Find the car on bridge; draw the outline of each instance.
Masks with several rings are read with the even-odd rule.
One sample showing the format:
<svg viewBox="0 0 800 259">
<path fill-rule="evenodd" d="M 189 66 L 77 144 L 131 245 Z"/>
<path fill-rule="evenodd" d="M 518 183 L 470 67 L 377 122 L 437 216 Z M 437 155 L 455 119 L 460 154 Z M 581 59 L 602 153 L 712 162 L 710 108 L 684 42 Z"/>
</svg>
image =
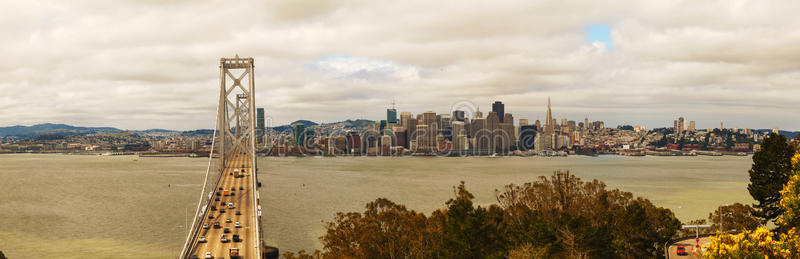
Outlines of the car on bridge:
<svg viewBox="0 0 800 259">
<path fill-rule="evenodd" d="M 237 215 L 241 215 L 241 211 L 239 210 L 237 210 L 235 214 Z"/>
<path fill-rule="evenodd" d="M 232 221 L 232 219 L 230 218 L 226 218 L 225 222 L 227 223 L 231 223 Z"/>
<path fill-rule="evenodd" d="M 209 214 L 209 218 L 208 216 L 209 219 L 214 219 L 214 218 L 213 214 Z"/>
<path fill-rule="evenodd" d="M 677 249 L 677 255 L 681 256 L 685 256 L 688 255 L 688 254 L 684 246 L 678 246 Z"/>
<path fill-rule="evenodd" d="M 226 227 L 225 229 L 224 227 L 223 233 L 230 233 L 231 232 L 230 228 Z"/>
<path fill-rule="evenodd" d="M 209 227 L 210 227 L 208 223 L 204 223 L 202 228 L 205 229 L 209 229 Z"/>
<path fill-rule="evenodd" d="M 230 241 L 227 237 L 227 235 L 223 234 L 222 233 L 220 240 L 220 242 L 225 243 L 231 242 Z"/>
<path fill-rule="evenodd" d="M 206 243 L 207 241 L 205 237 L 206 236 L 200 236 L 198 240 L 198 243 Z"/>
<path fill-rule="evenodd" d="M 241 186 L 240 185 L 239 190 L 243 190 L 244 188 L 245 187 Z"/>
<path fill-rule="evenodd" d="M 239 234 L 233 234 L 232 237 L 233 242 L 240 242 L 243 240 L 241 239 Z"/>
<path fill-rule="evenodd" d="M 234 223 L 235 228 L 241 228 L 242 227 L 240 223 L 241 222 L 235 222 L 235 225 Z"/>
<path fill-rule="evenodd" d="M 205 257 L 203 258 L 208 259 L 213 259 L 215 258 L 212 254 L 211 252 L 206 252 Z"/>
<path fill-rule="evenodd" d="M 215 222 L 214 224 L 214 228 L 217 229 L 221 228 L 221 226 L 219 222 Z"/>
<path fill-rule="evenodd" d="M 229 210 L 230 209 L 234 209 L 234 204 L 231 202 L 229 202 L 227 206 Z"/>
</svg>

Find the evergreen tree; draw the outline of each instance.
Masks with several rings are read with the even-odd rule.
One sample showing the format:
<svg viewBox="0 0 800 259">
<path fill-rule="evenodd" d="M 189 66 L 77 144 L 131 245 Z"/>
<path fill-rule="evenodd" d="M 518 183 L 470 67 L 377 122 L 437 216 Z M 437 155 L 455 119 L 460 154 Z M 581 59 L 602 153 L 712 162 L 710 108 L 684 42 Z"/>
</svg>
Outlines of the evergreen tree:
<svg viewBox="0 0 800 259">
<path fill-rule="evenodd" d="M 787 138 L 781 135 L 773 133 L 763 140 L 761 150 L 752 155 L 753 165 L 749 171 L 750 183 L 748 186 L 748 190 L 753 198 L 757 201 L 753 206 L 756 210 L 755 215 L 761 218 L 763 224 L 770 220 L 774 220 L 784 211 L 777 205 L 781 198 L 780 192 L 791 176 L 792 170 L 791 159 L 795 152 L 793 146 L 787 144 Z"/>
</svg>

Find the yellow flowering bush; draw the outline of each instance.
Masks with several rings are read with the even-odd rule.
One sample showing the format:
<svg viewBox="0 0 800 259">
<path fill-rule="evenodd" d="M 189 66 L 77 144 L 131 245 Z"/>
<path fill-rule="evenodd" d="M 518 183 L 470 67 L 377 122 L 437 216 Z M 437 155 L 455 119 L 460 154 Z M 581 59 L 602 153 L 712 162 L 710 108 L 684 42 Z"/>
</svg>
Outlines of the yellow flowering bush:
<svg viewBox="0 0 800 259">
<path fill-rule="evenodd" d="M 746 231 L 735 235 L 731 234 L 720 235 L 718 231 L 716 236 L 710 236 L 710 245 L 703 247 L 707 249 L 703 257 L 710 258 L 800 258 L 800 236 L 798 228 L 800 225 L 800 171 L 800 154 L 795 154 L 792 161 L 795 172 L 781 192 L 782 197 L 780 201 L 780 206 L 785 212 L 777 223 L 792 228 L 785 234 L 781 234 L 778 238 L 774 238 L 772 233 L 765 228 L 760 227 L 753 231 Z"/>
</svg>

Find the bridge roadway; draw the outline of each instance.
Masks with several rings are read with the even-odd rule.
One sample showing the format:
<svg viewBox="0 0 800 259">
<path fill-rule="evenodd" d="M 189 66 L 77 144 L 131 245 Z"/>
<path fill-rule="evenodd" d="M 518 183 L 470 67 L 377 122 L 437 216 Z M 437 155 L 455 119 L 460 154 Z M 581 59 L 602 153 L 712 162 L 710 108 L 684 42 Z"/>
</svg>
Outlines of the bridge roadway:
<svg viewBox="0 0 800 259">
<path fill-rule="evenodd" d="M 229 258 L 229 248 L 239 248 L 240 258 L 259 258 L 255 248 L 260 244 L 260 240 L 256 240 L 257 233 L 260 229 L 257 225 L 253 203 L 255 202 L 253 193 L 255 184 L 253 184 L 254 171 L 251 167 L 251 157 L 243 152 L 232 152 L 235 154 L 224 169 L 217 187 L 214 191 L 214 196 L 210 204 L 216 206 L 216 210 L 212 210 L 210 205 L 201 225 L 208 224 L 210 229 L 201 229 L 198 235 L 206 238 L 206 243 L 198 243 L 199 238 L 195 238 L 191 248 L 191 255 L 196 255 L 200 258 L 204 258 L 206 252 L 210 252 L 216 258 Z M 244 177 L 237 178 L 233 175 L 234 169 L 245 170 Z M 233 234 L 239 234 L 242 240 L 238 243 L 232 240 Z M 234 187 L 233 196 L 224 196 L 224 189 L 229 191 Z M 220 242 L 223 234 L 227 236 L 228 242 Z M 234 209 L 228 209 L 229 202 L 234 204 Z M 234 226 L 235 222 L 241 223 L 241 229 Z M 214 228 L 214 223 L 220 223 L 220 228 Z M 223 233 L 225 228 L 229 228 L 231 233 Z M 230 223 L 225 223 L 228 218 L 232 219 Z M 241 211 L 241 215 L 236 215 L 237 210 Z M 226 212 L 220 212 L 223 207 Z M 213 218 L 208 217 L 213 214 Z M 216 201 L 217 196 L 220 200 Z"/>
</svg>

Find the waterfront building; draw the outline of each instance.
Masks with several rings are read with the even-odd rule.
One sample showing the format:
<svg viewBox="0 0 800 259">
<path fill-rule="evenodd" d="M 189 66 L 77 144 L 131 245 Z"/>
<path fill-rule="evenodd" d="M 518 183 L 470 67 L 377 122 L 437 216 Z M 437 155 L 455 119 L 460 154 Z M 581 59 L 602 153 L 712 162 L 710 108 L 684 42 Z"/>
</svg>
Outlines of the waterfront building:
<svg viewBox="0 0 800 259">
<path fill-rule="evenodd" d="M 426 129 L 424 136 L 426 138 L 424 142 L 418 144 L 422 148 L 427 148 L 432 151 L 435 151 L 436 145 L 437 147 L 436 141 L 438 133 L 438 123 L 436 113 L 431 111 L 427 111 L 422 114 L 423 119 L 422 124 L 426 125 L 425 129 Z"/>
<path fill-rule="evenodd" d="M 499 117 L 497 113 L 493 111 L 488 114 L 486 120 L 486 128 L 489 133 L 488 137 L 490 138 L 488 144 L 486 148 L 494 152 L 497 151 L 497 141 L 499 136 L 501 136 L 500 131 L 500 126 Z"/>
<path fill-rule="evenodd" d="M 424 124 L 418 124 L 416 127 L 416 151 L 419 152 L 425 152 L 429 150 L 431 146 L 431 142 L 433 142 L 429 140 L 432 139 L 427 135 L 428 131 L 428 125 Z"/>
</svg>

